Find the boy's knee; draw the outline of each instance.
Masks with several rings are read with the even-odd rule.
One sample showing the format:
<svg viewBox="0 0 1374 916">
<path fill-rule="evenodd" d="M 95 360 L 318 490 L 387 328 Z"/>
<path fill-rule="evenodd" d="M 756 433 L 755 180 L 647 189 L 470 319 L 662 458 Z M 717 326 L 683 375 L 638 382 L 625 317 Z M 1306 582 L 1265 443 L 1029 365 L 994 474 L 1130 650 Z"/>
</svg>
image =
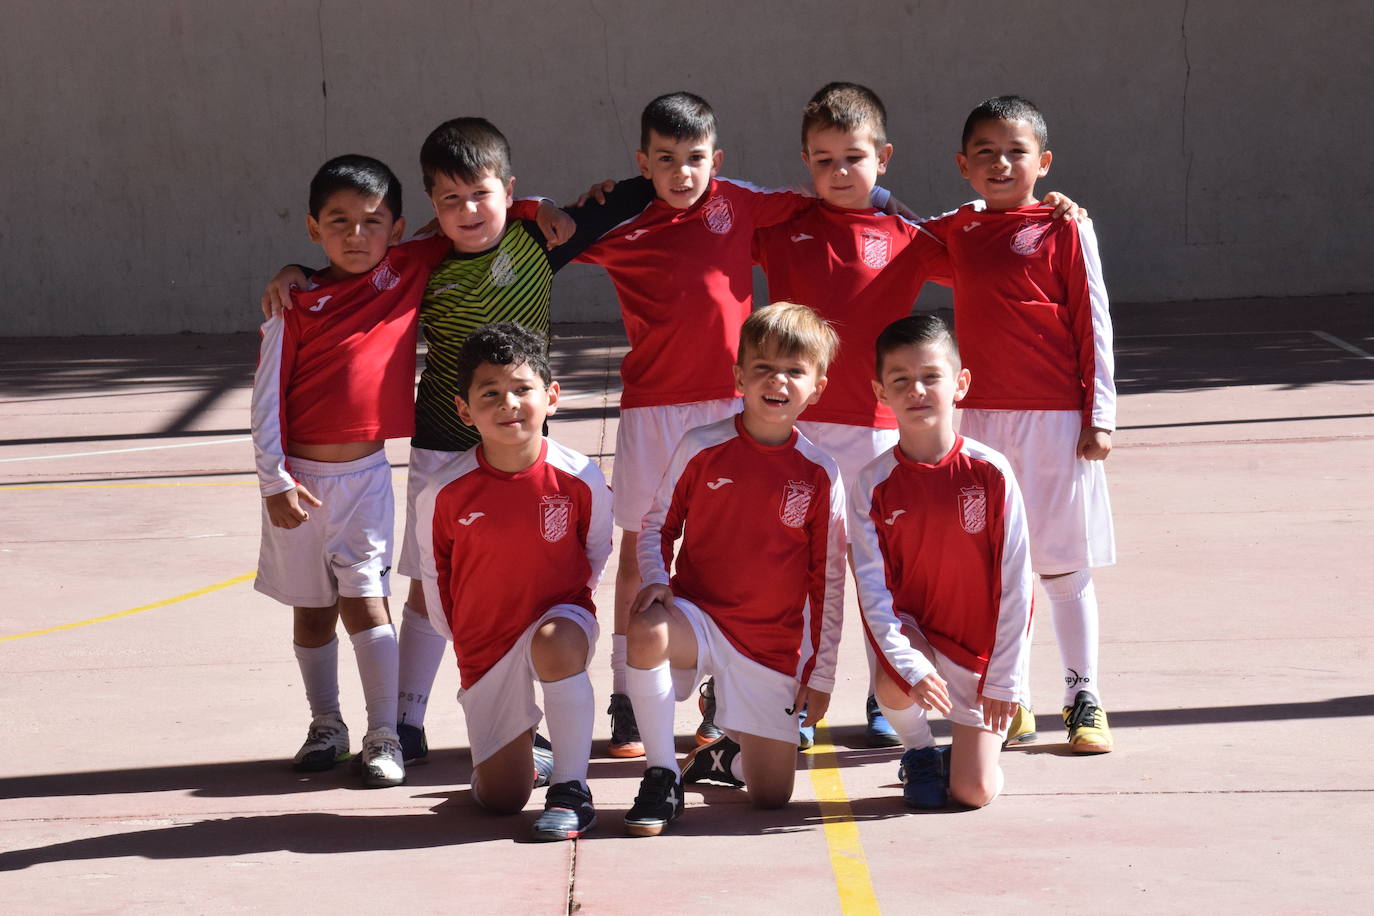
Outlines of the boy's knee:
<svg viewBox="0 0 1374 916">
<path fill-rule="evenodd" d="M 874 676 L 874 694 L 881 704 L 890 709 L 898 710 L 907 708 L 914 702 L 907 691 L 905 685 L 898 685 L 880 665 Z"/>
<path fill-rule="evenodd" d="M 788 805 L 791 799 L 791 787 L 775 786 L 765 786 L 757 788 L 750 786 L 747 790 L 752 806 L 757 809 L 764 810 L 774 810 L 782 808 Z"/>
<path fill-rule="evenodd" d="M 534 632 L 531 648 L 532 659 L 542 681 L 560 680 L 585 670 L 588 647 L 586 632 L 574 621 L 564 618 L 552 618 Z"/>
<path fill-rule="evenodd" d="M 995 799 L 1000 791 L 1000 781 L 995 774 L 989 778 L 966 781 L 962 781 L 952 778 L 949 787 L 949 795 L 956 803 L 972 808 L 980 808 L 985 806 Z"/>
<path fill-rule="evenodd" d="M 631 617 L 626 628 L 626 638 L 627 658 L 632 666 L 644 668 L 653 667 L 665 661 L 668 641 L 668 624 L 667 611 L 661 603 L 656 602 L 642 612 Z"/>
<path fill-rule="evenodd" d="M 474 780 L 472 788 L 473 799 L 479 807 L 495 815 L 509 815 L 521 812 L 532 793 L 528 790 L 522 791 L 512 786 L 488 786 L 485 781 Z"/>
</svg>

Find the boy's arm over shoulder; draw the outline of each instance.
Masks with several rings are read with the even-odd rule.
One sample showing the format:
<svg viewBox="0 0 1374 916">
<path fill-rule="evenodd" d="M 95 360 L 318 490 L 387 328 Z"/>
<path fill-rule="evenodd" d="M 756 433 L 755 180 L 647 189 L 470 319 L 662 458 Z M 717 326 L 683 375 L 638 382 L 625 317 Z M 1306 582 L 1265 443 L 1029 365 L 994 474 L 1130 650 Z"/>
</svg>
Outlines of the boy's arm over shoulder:
<svg viewBox="0 0 1374 916">
<path fill-rule="evenodd" d="M 1078 349 L 1079 375 L 1085 391 L 1084 427 L 1111 432 L 1116 428 L 1116 388 L 1114 380 L 1113 332 L 1109 304 L 1094 227 L 1090 219 L 1062 224 L 1061 237 L 1067 243 L 1057 253 L 1067 291 L 1069 315 Z"/>
<path fill-rule="evenodd" d="M 999 453 L 986 456 L 998 472 L 993 482 L 1001 481 L 998 490 L 988 490 L 1000 497 L 1000 543 L 997 568 L 991 571 L 999 580 L 999 603 L 994 647 L 989 659 L 981 695 L 989 698 L 1028 705 L 1029 699 L 1023 679 L 1025 654 L 1030 651 L 1030 630 L 1034 581 L 1030 560 L 1028 527 L 1021 493 L 1009 463 Z"/>
<path fill-rule="evenodd" d="M 730 178 L 716 178 L 718 186 L 729 188 L 728 193 L 737 200 L 748 204 L 753 229 L 765 228 L 779 224 L 817 204 L 818 198 L 795 188 L 765 188 L 746 181 Z"/>
<path fill-rule="evenodd" d="M 880 656 L 879 660 L 894 678 L 910 687 L 936 671 L 934 667 L 921 651 L 916 650 L 902 631 L 888 582 L 888 574 L 878 532 L 872 516 L 873 490 L 890 468 L 890 464 L 875 462 L 864 468 L 850 486 L 847 504 L 847 529 L 860 608 L 867 638 Z"/>
<path fill-rule="evenodd" d="M 642 176 L 619 181 L 610 192 L 606 193 L 604 204 L 589 201 L 579 206 L 564 208 L 577 225 L 571 238 L 549 252 L 549 261 L 554 270 L 558 270 L 582 254 L 604 235 L 617 226 L 639 215 L 654 201 L 653 184 Z"/>
</svg>

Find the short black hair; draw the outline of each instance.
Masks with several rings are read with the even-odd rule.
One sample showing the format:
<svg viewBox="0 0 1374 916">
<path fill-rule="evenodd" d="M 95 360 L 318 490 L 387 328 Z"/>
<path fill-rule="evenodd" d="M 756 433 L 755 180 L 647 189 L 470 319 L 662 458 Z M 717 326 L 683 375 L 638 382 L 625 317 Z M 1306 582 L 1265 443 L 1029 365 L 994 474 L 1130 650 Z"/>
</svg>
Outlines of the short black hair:
<svg viewBox="0 0 1374 916">
<path fill-rule="evenodd" d="M 466 339 L 457 356 L 454 370 L 457 394 L 466 401 L 474 374 L 481 364 L 517 366 L 527 364 L 540 376 L 546 386 L 552 382 L 552 373 L 547 354 L 547 342 L 544 337 L 514 322 L 496 322 L 479 328 Z"/>
<path fill-rule="evenodd" d="M 886 144 L 886 110 L 881 100 L 873 90 L 859 84 L 847 82 L 830 82 L 815 93 L 804 109 L 802 125 L 802 149 L 806 150 L 809 133 L 813 130 L 832 129 L 855 133 L 866 128 L 872 133 L 875 149 L 881 150 Z"/>
<path fill-rule="evenodd" d="M 509 141 L 492 123 L 480 117 L 464 117 L 449 120 L 435 128 L 425 140 L 420 153 L 420 158 L 426 194 L 431 192 L 437 175 L 442 174 L 475 185 L 489 175 L 494 175 L 504 182 L 511 178 L 511 158 Z"/>
<path fill-rule="evenodd" d="M 308 210 L 312 217 L 318 218 L 329 197 L 340 190 L 353 190 L 369 196 L 380 196 L 394 220 L 402 217 L 403 196 L 400 182 L 388 166 L 376 159 L 362 155 L 348 154 L 333 158 L 322 165 L 310 181 Z"/>
<path fill-rule="evenodd" d="M 986 99 L 977 105 L 965 120 L 960 147 L 965 148 L 977 125 L 982 122 L 991 120 L 1026 121 L 1031 127 L 1041 151 L 1048 150 L 1048 138 L 1047 127 L 1042 113 L 1034 103 L 1023 97 L 1015 95 L 1004 95 Z"/>
<path fill-rule="evenodd" d="M 942 318 L 933 313 L 917 313 L 892 322 L 880 333 L 875 344 L 875 377 L 881 381 L 884 359 L 887 354 L 903 346 L 916 345 L 941 344 L 946 347 L 956 371 L 961 365 L 957 343 L 952 330 Z"/>
<path fill-rule="evenodd" d="M 717 139 L 717 128 L 715 115 L 710 105 L 702 97 L 683 91 L 658 96 L 646 106 L 641 117 L 641 151 L 648 153 L 651 131 L 676 141 L 707 140 L 714 147 Z"/>
</svg>

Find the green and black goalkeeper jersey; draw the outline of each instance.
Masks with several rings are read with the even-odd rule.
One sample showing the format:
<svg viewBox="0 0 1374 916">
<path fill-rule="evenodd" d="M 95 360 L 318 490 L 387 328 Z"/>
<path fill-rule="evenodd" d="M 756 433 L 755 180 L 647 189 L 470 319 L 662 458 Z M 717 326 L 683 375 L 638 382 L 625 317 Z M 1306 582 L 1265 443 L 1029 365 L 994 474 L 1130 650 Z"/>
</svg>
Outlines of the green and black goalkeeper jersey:
<svg viewBox="0 0 1374 916">
<path fill-rule="evenodd" d="M 602 206 L 593 205 L 569 210 L 579 225 L 572 240 L 548 252 L 543 235 L 532 221 L 512 220 L 497 245 L 485 252 L 471 255 L 454 252 L 431 273 L 421 308 L 420 323 L 429 348 L 417 393 L 414 447 L 446 451 L 464 451 L 479 442 L 478 431 L 460 422 L 454 401 L 456 356 L 468 335 L 481 326 L 500 321 L 513 321 L 547 338 L 549 331 L 549 302 L 553 274 L 617 224 L 638 214 L 653 196 L 652 185 L 642 179 L 621 183 Z"/>
</svg>

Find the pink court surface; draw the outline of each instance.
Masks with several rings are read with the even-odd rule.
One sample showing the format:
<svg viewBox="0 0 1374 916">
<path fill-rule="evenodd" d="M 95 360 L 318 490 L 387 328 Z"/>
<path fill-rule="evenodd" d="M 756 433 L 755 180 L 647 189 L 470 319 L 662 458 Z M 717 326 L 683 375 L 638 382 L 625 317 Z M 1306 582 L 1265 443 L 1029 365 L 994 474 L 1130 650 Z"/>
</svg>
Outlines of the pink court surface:
<svg viewBox="0 0 1374 916">
<path fill-rule="evenodd" d="M 251 589 L 260 521 L 247 428 L 254 335 L 1 341 L 0 564 L 7 586 L 0 607 L 0 708 L 7 745 L 0 759 L 0 910 L 7 912 L 190 912 L 765 913 L 769 912 L 1368 913 L 1374 840 L 1374 587 L 1370 586 L 1374 539 L 1374 301 L 1353 298 L 1116 307 L 1121 426 L 1109 464 L 1121 562 L 1096 576 L 1102 604 L 1103 691 L 1118 744 L 1110 756 L 1072 757 L 1063 742 L 1055 642 L 1047 619 L 1036 628 L 1033 669 L 1041 744 L 1002 754 L 1007 790 L 988 809 L 917 814 L 902 808 L 894 751 L 863 746 L 864 653 L 851 595 L 834 705 L 815 749 L 799 755 L 795 803 L 780 812 L 754 812 L 738 790 L 689 787 L 687 814 L 659 839 L 626 839 L 619 824 L 636 791 L 641 763 L 605 758 L 606 718 L 600 714 L 590 777 L 601 820 L 588 839 L 559 845 L 522 842 L 543 792 L 520 817 L 494 818 L 474 808 L 455 669 L 444 666 L 428 716 L 431 757 L 400 789 L 363 790 L 348 765 L 315 777 L 292 773 L 285 763 L 303 736 L 308 717 L 290 645 L 289 612 Z M 553 434 L 612 468 L 620 334 L 613 327 L 557 327 L 554 351 L 566 398 Z M 360 738 L 363 708 L 350 652 L 340 651 L 345 714 Z M 601 645 L 592 673 L 601 705 L 609 692 L 608 645 Z M 696 709 L 681 708 L 679 749 L 689 747 Z M 407 444 L 387 448 L 401 492 Z M 609 573 L 597 599 L 610 608 Z"/>
</svg>

